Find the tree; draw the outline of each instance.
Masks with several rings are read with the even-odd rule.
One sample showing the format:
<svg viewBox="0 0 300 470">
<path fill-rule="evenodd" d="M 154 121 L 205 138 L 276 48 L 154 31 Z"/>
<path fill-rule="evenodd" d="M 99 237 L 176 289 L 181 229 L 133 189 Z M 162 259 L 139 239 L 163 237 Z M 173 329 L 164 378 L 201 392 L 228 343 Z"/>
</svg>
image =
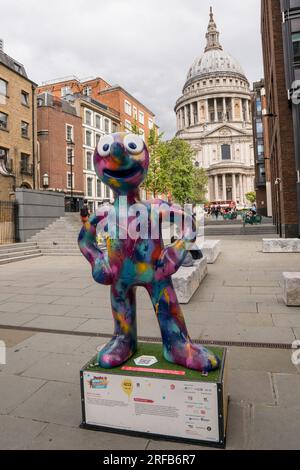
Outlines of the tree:
<svg viewBox="0 0 300 470">
<path fill-rule="evenodd" d="M 179 204 L 183 204 L 191 201 L 193 196 L 193 176 L 194 166 L 193 162 L 194 158 L 194 151 L 190 145 L 185 141 L 174 137 L 172 140 L 168 142 L 168 147 L 167 151 L 168 155 L 167 161 L 170 186 L 170 191 L 174 200 Z"/>
<path fill-rule="evenodd" d="M 131 124 L 131 132 L 134 134 L 140 135 L 141 134 L 140 131 L 136 117 L 133 122 Z"/>
<path fill-rule="evenodd" d="M 147 177 L 143 185 L 144 189 L 149 192 L 155 197 L 159 194 L 165 193 L 168 186 L 168 177 L 166 171 L 167 147 L 167 143 L 162 141 L 163 133 L 158 133 L 156 128 L 151 128 L 148 139 L 148 147 L 150 158 L 149 167 Z"/>
<path fill-rule="evenodd" d="M 208 201 L 206 201 L 206 197 L 208 181 L 208 177 L 206 172 L 203 168 L 195 167 L 193 171 L 192 195 L 192 198 L 191 202 L 194 204 L 204 204 Z"/>
<path fill-rule="evenodd" d="M 246 198 L 250 203 L 254 204 L 256 201 L 256 192 L 254 191 L 250 191 L 252 192 L 249 192 L 245 194 Z"/>
</svg>

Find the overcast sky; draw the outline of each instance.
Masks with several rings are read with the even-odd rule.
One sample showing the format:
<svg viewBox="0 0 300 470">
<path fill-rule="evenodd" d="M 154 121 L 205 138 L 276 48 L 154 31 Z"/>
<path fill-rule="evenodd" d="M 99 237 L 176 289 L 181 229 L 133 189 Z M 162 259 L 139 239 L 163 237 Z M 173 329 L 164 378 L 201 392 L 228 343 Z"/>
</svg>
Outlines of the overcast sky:
<svg viewBox="0 0 300 470">
<path fill-rule="evenodd" d="M 224 49 L 239 60 L 250 82 L 256 81 L 262 77 L 262 63 L 260 29 L 260 0 L 87 0 L 8 0 L 0 0 L 0 37 L 4 39 L 4 48 L 5 52 L 24 64 L 30 78 L 40 84 L 45 81 L 74 74 L 80 78 L 100 76 L 112 84 L 120 84 L 152 110 L 156 115 L 156 121 L 169 138 L 175 131 L 175 122 L 174 105 L 182 90 L 189 67 L 197 57 L 202 55 L 205 44 L 205 37 L 209 16 L 209 6 L 213 6 L 216 21 L 220 34 L 221 43 Z"/>
</svg>

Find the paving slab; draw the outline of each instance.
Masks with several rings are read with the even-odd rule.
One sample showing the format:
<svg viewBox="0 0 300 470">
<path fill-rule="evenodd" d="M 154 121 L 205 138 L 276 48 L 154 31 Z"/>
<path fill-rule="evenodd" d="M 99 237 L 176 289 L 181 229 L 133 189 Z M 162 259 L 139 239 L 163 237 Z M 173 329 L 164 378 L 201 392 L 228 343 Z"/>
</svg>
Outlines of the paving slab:
<svg viewBox="0 0 300 470">
<path fill-rule="evenodd" d="M 29 295 L 22 294 L 18 295 L 15 295 L 13 300 L 17 303 L 29 303 L 50 304 L 59 299 L 59 297 L 58 296 L 40 295 Z"/>
<path fill-rule="evenodd" d="M 72 331 L 74 330 L 85 321 L 85 319 L 79 318 L 64 317 L 51 315 L 41 315 L 36 318 L 29 321 L 23 325 L 27 327 L 57 330 Z"/>
<path fill-rule="evenodd" d="M 25 308 L 21 313 L 25 313 L 43 315 L 62 316 L 66 314 L 72 310 L 72 306 L 62 305 L 45 304 L 41 303 L 34 303 Z"/>
<path fill-rule="evenodd" d="M 8 329 L 0 329 L 0 340 L 4 341 L 7 348 L 10 348 L 25 340 L 33 335 L 33 333 L 24 331 L 19 331 Z"/>
<path fill-rule="evenodd" d="M 0 312 L 0 325 L 17 326 L 22 326 L 29 322 L 30 321 L 40 317 L 36 314 L 27 313 L 19 312 L 21 313 L 7 312 Z"/>
<path fill-rule="evenodd" d="M 291 374 L 293 373 L 297 375 L 298 371 L 292 363 L 291 358 L 292 351 L 288 350 L 256 348 L 251 348 L 229 347 L 228 361 L 231 369 L 276 372 L 282 372 Z"/>
<path fill-rule="evenodd" d="M 33 336 L 25 340 L 18 344 L 18 349 L 23 351 L 25 349 L 31 349 L 37 351 L 43 351 L 50 352 L 63 353 L 67 354 L 73 352 L 83 344 L 87 339 L 86 337 L 78 336 L 57 334 L 51 333 L 38 333 Z"/>
<path fill-rule="evenodd" d="M 4 302 L 0 304 L 0 313 L 2 312 L 6 313 L 5 312 L 17 313 L 23 310 L 28 306 L 22 302 L 8 301 L 9 302 Z"/>
<path fill-rule="evenodd" d="M 17 418 L 12 416 L 4 415 L 0 415 L 0 450 L 22 450 L 31 444 L 34 440 L 43 430 L 47 426 L 45 423 L 31 420 L 29 419 Z"/>
<path fill-rule="evenodd" d="M 6 354 L 6 365 L 0 365 L 0 371 L 1 375 L 6 374 L 12 375 L 13 374 L 18 375 L 25 371 L 29 367 L 46 357 L 48 353 L 39 351 L 37 355 L 37 350 L 29 349 L 25 348 L 21 349 L 17 346 L 7 349 Z"/>
<path fill-rule="evenodd" d="M 130 437 L 125 435 L 119 435 L 111 433 L 106 433 L 97 431 L 93 431 L 76 428 L 70 428 L 53 424 L 48 424 L 42 431 L 42 432 L 27 445 L 27 449 L 34 450 L 120 450 L 145 450 L 149 441 L 145 438 Z"/>
<path fill-rule="evenodd" d="M 300 316 L 300 307 L 289 307 L 283 304 L 267 303 L 257 303 L 258 313 L 269 314 L 299 314 Z"/>
<path fill-rule="evenodd" d="M 300 410 L 300 374 L 295 375 L 291 374 L 274 374 L 274 382 L 277 394 L 278 394 L 278 405 L 285 407 L 294 407 Z"/>
<path fill-rule="evenodd" d="M 230 370 L 228 378 L 228 391 L 231 401 L 235 403 L 247 403 L 266 404 L 271 405 L 275 404 L 275 397 L 273 393 L 271 377 L 269 373 L 264 371 L 238 370 Z"/>
<path fill-rule="evenodd" d="M 228 326 L 220 327 L 205 326 L 199 339 L 214 340 L 220 340 L 225 341 L 229 338 L 233 341 L 237 341 L 267 343 L 290 344 L 296 339 L 292 328 L 266 327 L 246 327 Z"/>
<path fill-rule="evenodd" d="M 300 450 L 300 442 L 299 438 L 300 432 L 300 410 L 293 408 L 278 407 L 258 405 L 253 408 L 253 420 L 248 429 L 249 437 L 249 441 L 248 448 L 258 450 Z"/>
<path fill-rule="evenodd" d="M 294 314 L 290 313 L 292 314 L 286 314 L 280 315 L 274 314 L 272 315 L 273 321 L 275 326 L 282 327 L 300 327 L 300 315 L 298 314 Z"/>
<path fill-rule="evenodd" d="M 13 410 L 31 396 L 45 384 L 45 381 L 37 379 L 33 379 L 14 375 L 4 375 L 0 374 L 0 388 L 1 392 L 0 409 L 0 414 L 7 414 Z"/>
<path fill-rule="evenodd" d="M 78 427 L 81 421 L 81 409 L 80 388 L 73 385 L 73 383 L 53 382 L 47 382 L 45 385 L 16 408 L 10 413 L 14 416 L 33 419 L 35 420 L 58 424 L 65 426 Z M 22 380 L 28 381 L 43 382 L 37 379 L 31 379 L 23 377 L 17 377 Z"/>
</svg>

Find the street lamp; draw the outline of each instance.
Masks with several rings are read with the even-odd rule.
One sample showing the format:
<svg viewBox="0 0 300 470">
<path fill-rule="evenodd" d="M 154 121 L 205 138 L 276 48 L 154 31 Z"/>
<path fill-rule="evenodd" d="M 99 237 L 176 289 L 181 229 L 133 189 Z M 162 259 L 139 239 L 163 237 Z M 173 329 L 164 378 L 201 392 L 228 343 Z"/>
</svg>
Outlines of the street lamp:
<svg viewBox="0 0 300 470">
<path fill-rule="evenodd" d="M 277 199 L 278 207 L 278 225 L 280 238 L 282 238 L 282 233 L 281 214 L 281 209 L 280 190 L 281 180 L 280 178 L 276 178 L 275 182 L 274 182 L 276 190 Z"/>
<path fill-rule="evenodd" d="M 73 212 L 73 205 L 74 207 L 73 200 L 73 167 L 74 149 L 75 145 L 73 141 L 69 141 L 68 144 L 72 151 L 71 153 L 70 164 L 71 181 L 70 194 L 70 212 Z"/>
<path fill-rule="evenodd" d="M 48 188 L 49 186 L 49 176 L 46 172 L 43 176 L 43 186 L 44 188 Z"/>
</svg>

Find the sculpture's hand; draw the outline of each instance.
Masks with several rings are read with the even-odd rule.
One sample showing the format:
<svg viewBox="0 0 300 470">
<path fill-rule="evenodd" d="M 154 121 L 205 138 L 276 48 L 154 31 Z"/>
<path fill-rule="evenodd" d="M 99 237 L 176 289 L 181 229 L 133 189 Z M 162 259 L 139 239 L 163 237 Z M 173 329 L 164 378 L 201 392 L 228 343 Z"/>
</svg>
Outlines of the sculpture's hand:
<svg viewBox="0 0 300 470">
<path fill-rule="evenodd" d="M 80 250 L 85 257 L 90 263 L 92 267 L 92 274 L 96 282 L 107 285 L 111 285 L 113 281 L 113 274 L 109 262 L 107 254 L 101 251 L 97 244 L 96 236 L 97 238 L 96 228 L 98 223 L 102 220 L 103 216 L 94 214 L 87 220 L 83 220 L 82 217 L 83 226 L 79 234 L 78 243 Z"/>
</svg>

